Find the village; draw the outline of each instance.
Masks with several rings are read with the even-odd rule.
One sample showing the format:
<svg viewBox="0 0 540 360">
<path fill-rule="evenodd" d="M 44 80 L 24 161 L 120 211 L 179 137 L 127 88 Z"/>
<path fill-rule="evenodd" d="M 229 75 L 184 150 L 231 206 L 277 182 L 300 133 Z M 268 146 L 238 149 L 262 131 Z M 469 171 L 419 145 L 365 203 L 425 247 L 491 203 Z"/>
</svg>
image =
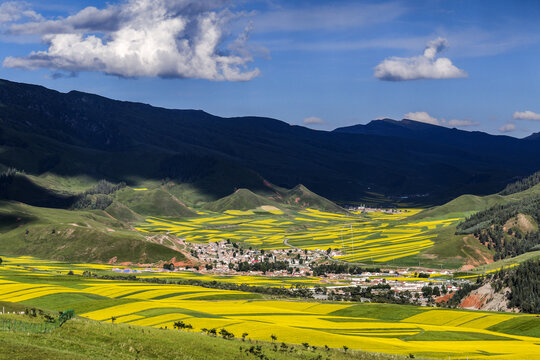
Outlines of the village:
<svg viewBox="0 0 540 360">
<path fill-rule="evenodd" d="M 228 240 L 205 243 L 193 243 L 180 241 L 190 255 L 194 265 L 166 263 L 159 267 L 148 267 L 140 269 L 127 269 L 113 268 L 114 272 L 131 273 L 151 272 L 160 273 L 175 273 L 188 271 L 204 275 L 237 276 L 290 277 L 298 278 L 307 277 L 320 279 L 311 289 L 314 298 L 322 300 L 335 299 L 343 299 L 347 289 L 354 287 L 364 291 L 370 289 L 389 289 L 397 296 L 404 294 L 416 300 L 419 305 L 427 305 L 431 299 L 431 294 L 444 295 L 458 291 L 466 281 L 452 279 L 453 271 L 403 268 L 364 268 L 352 266 L 352 272 L 349 265 L 341 262 L 341 267 L 349 270 L 331 271 L 340 266 L 331 266 L 340 264 L 334 257 L 342 255 L 339 249 L 302 249 L 291 246 L 283 249 L 255 249 L 251 247 L 244 247 Z M 369 303 L 369 298 L 361 300 Z M 327 272 L 320 268 L 328 268 Z"/>
</svg>

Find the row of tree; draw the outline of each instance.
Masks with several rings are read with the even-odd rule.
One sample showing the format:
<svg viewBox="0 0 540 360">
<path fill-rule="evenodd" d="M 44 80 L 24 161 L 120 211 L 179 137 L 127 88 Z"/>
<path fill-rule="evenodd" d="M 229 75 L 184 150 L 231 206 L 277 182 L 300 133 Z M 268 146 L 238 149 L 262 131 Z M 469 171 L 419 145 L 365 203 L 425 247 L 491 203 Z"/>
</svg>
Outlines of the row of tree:
<svg viewBox="0 0 540 360">
<path fill-rule="evenodd" d="M 364 272 L 380 272 L 380 268 L 365 268 L 358 266 L 334 262 L 327 264 L 323 264 L 312 267 L 313 275 L 316 276 L 323 276 L 327 274 L 360 274 Z"/>
<path fill-rule="evenodd" d="M 500 193 L 502 195 L 508 195 L 520 192 L 528 189 L 540 183 L 540 170 L 531 175 L 515 182 L 507 185 Z"/>
<path fill-rule="evenodd" d="M 103 210 L 112 204 L 113 200 L 112 194 L 126 187 L 126 183 L 122 182 L 115 184 L 101 179 L 98 183 L 85 191 L 78 196 L 76 201 L 72 204 L 72 209 L 98 209 Z"/>
<path fill-rule="evenodd" d="M 155 278 L 136 277 L 135 275 L 129 275 L 125 276 L 121 275 L 98 275 L 88 271 L 84 271 L 82 276 L 100 279 L 113 280 L 117 280 L 136 281 L 149 283 L 166 284 L 189 285 L 217 289 L 238 291 L 256 293 L 268 295 L 301 298 L 313 298 L 313 294 L 311 290 L 301 285 L 291 286 L 291 288 L 279 287 L 256 286 L 248 285 L 244 283 L 240 284 L 215 281 L 203 281 L 196 279 L 184 279 L 178 280 Z"/>
<path fill-rule="evenodd" d="M 262 271 L 262 273 L 285 270 L 289 270 L 292 274 L 292 267 L 290 267 L 289 263 L 285 261 L 273 261 L 271 262 L 266 260 L 259 262 L 253 263 L 245 262 L 241 262 L 236 265 L 236 271 L 244 272 L 255 271 Z"/>
</svg>

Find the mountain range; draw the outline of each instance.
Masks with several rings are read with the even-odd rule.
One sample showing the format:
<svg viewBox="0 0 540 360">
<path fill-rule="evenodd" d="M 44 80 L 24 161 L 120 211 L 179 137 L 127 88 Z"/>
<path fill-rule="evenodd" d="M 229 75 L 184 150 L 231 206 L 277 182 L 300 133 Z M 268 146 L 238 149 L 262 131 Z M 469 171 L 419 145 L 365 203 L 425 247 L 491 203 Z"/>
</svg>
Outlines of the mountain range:
<svg viewBox="0 0 540 360">
<path fill-rule="evenodd" d="M 123 181 L 133 185 L 145 180 L 174 179 L 198 195 L 192 201 L 215 201 L 243 187 L 257 193 L 268 193 L 268 183 L 285 188 L 303 184 L 320 195 L 342 203 L 367 202 L 397 202 L 438 204 L 465 193 L 482 195 L 500 191 L 508 183 L 540 169 L 540 142 L 535 135 L 522 139 L 454 129 L 407 120 L 375 120 L 365 125 L 357 125 L 329 131 L 318 131 L 268 118 L 256 117 L 223 118 L 198 110 L 171 110 L 138 103 L 113 100 L 96 95 L 74 91 L 62 93 L 39 86 L 0 80 L 0 171 L 11 167 L 42 178 Z M 55 180 L 60 188 L 69 190 L 70 182 Z"/>
</svg>

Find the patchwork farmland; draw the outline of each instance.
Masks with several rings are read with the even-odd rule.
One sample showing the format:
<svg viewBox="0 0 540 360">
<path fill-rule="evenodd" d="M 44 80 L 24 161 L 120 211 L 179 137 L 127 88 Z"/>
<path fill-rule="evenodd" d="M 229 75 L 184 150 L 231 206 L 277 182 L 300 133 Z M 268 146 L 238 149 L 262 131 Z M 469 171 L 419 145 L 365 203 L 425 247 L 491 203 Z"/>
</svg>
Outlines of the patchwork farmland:
<svg viewBox="0 0 540 360">
<path fill-rule="evenodd" d="M 104 270 L 108 265 L 50 263 L 30 258 L 7 258 L 5 264 L 0 267 L 0 300 L 53 310 L 72 308 L 82 317 L 100 321 L 172 329 L 175 322 L 181 321 L 192 326 L 194 332 L 223 328 L 237 336 L 247 332 L 246 339 L 269 341 L 273 335 L 280 341 L 296 344 L 308 343 L 314 346 L 339 348 L 346 347 L 368 351 L 384 352 L 438 358 L 499 359 L 529 357 L 537 352 L 539 320 L 536 316 L 465 311 L 384 304 L 362 304 L 276 300 L 249 293 L 183 285 L 152 284 L 129 281 L 105 280 L 66 275 L 66 268 Z M 35 262 L 35 267 L 29 268 L 26 264 Z"/>
<path fill-rule="evenodd" d="M 385 263 L 416 254 L 432 246 L 437 231 L 456 223 L 461 218 L 451 218 L 431 219 L 427 221 L 411 221 L 407 218 L 419 212 L 415 209 L 407 209 L 397 213 L 376 212 L 350 215 L 335 214 L 311 209 L 305 211 L 286 214 L 282 212 L 269 213 L 264 211 L 242 211 L 230 210 L 224 214 L 205 212 L 198 214 L 202 217 L 173 220 L 154 217 L 146 219 L 146 223 L 136 227 L 141 232 L 166 232 L 190 242 L 205 242 L 227 240 L 244 243 L 255 248 L 268 249 L 283 249 L 289 246 L 305 249 L 338 249 L 342 254 L 335 259 L 351 262 Z"/>
</svg>

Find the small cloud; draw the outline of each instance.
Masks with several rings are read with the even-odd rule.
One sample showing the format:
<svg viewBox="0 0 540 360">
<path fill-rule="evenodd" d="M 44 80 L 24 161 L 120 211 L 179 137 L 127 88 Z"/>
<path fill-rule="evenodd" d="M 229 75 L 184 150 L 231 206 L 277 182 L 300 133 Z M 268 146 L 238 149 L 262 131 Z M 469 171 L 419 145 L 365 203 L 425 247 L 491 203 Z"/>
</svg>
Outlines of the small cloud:
<svg viewBox="0 0 540 360">
<path fill-rule="evenodd" d="M 404 115 L 404 119 L 408 119 L 416 121 L 430 124 L 435 125 L 440 125 L 440 124 L 439 120 L 431 116 L 426 112 L 410 112 Z"/>
<path fill-rule="evenodd" d="M 36 21 L 42 20 L 42 16 L 28 8 L 28 4 L 24 2 L 8 1 L 0 4 L 0 24 L 8 24 L 23 19 L 29 20 Z"/>
<path fill-rule="evenodd" d="M 430 115 L 426 112 L 410 112 L 406 114 L 405 113 L 404 118 L 416 121 L 430 124 L 434 125 L 450 127 L 463 127 L 476 126 L 480 124 L 469 119 L 455 119 L 447 120 L 443 118 L 438 119 Z"/>
<path fill-rule="evenodd" d="M 322 119 L 318 117 L 309 117 L 304 119 L 303 119 L 302 123 L 305 125 L 320 125 L 325 123 L 326 122 Z"/>
<path fill-rule="evenodd" d="M 374 76 L 380 80 L 393 81 L 400 81 L 426 79 L 440 79 L 463 78 L 468 76 L 466 72 L 453 65 L 450 59 L 446 58 L 437 58 L 437 55 L 449 45 L 447 40 L 440 37 L 432 41 L 428 42 L 423 55 L 408 58 L 394 57 L 387 59 L 375 67 Z"/>
<path fill-rule="evenodd" d="M 516 128 L 515 124 L 509 123 L 507 123 L 498 129 L 500 132 L 505 133 L 512 132 L 516 130 Z"/>
<path fill-rule="evenodd" d="M 75 72 L 65 73 L 58 71 L 54 71 L 56 72 L 52 72 L 50 76 L 46 77 L 54 80 L 58 79 L 67 78 L 74 78 L 78 76 L 78 73 Z"/>
<path fill-rule="evenodd" d="M 527 120 L 540 121 L 540 114 L 532 111 L 526 110 L 528 111 L 519 112 L 515 112 L 513 115 L 513 119 L 518 120 Z"/>
<path fill-rule="evenodd" d="M 446 122 L 447 125 L 451 127 L 461 127 L 478 126 L 479 124 L 479 122 L 475 122 L 469 119 L 460 120 L 458 119 L 452 119 L 447 121 L 442 120 L 444 121 L 442 122 Z"/>
</svg>

